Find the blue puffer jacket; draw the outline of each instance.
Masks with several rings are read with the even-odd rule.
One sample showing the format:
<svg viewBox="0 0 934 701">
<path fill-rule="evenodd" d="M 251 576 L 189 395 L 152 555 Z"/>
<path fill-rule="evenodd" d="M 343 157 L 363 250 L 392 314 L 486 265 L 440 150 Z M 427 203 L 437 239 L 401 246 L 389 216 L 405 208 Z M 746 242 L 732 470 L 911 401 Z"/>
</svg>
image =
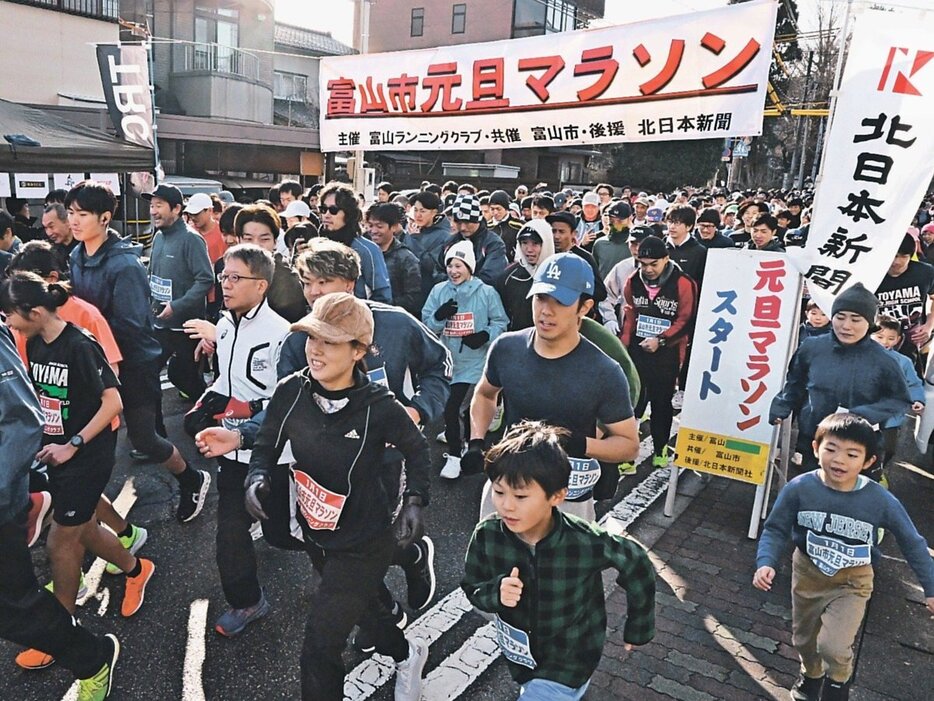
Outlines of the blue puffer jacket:
<svg viewBox="0 0 934 701">
<path fill-rule="evenodd" d="M 70 255 L 71 282 L 75 295 L 91 303 L 99 309 L 110 326 L 126 364 L 135 365 L 157 359 L 162 349 L 154 335 L 150 311 L 150 293 L 147 272 L 140 259 L 142 246 L 120 238 L 116 231 L 110 231 L 103 245 L 93 256 L 86 256 L 84 243 L 79 244 Z"/>
<path fill-rule="evenodd" d="M 425 228 L 417 234 L 404 233 L 400 241 L 419 257 L 420 265 L 423 296 L 427 297 L 434 285 L 445 280 L 446 276 L 444 267 L 439 260 L 442 252 L 453 235 L 448 219 L 442 215 L 438 215 L 432 225 Z"/>
<path fill-rule="evenodd" d="M 482 374 L 489 344 L 505 331 L 509 321 L 499 296 L 494 288 L 484 283 L 478 278 L 473 278 L 456 286 L 450 281 L 438 283 L 432 290 L 423 308 L 422 319 L 426 326 L 438 335 L 451 354 L 453 361 L 453 376 L 451 382 L 473 384 L 478 382 Z M 453 318 L 441 321 L 435 320 L 434 313 L 443 303 L 456 298 L 458 305 L 457 314 Z M 465 335 L 485 331 L 490 335 L 488 341 L 478 349 L 473 349 L 462 342 Z"/>
</svg>

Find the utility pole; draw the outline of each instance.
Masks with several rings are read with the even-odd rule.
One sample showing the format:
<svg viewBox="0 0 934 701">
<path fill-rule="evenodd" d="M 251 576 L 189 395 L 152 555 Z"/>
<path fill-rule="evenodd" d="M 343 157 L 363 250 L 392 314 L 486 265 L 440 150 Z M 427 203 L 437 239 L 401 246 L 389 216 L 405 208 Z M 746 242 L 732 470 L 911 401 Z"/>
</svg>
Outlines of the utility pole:
<svg viewBox="0 0 934 701">
<path fill-rule="evenodd" d="M 810 118 L 799 116 L 795 139 L 796 139 L 795 154 L 797 158 L 797 177 L 794 176 L 794 163 L 792 167 L 792 176 L 795 177 L 794 181 L 795 187 L 800 189 L 802 186 L 804 169 L 806 160 L 809 134 Z M 809 107 L 810 87 L 810 82 L 814 53 L 813 51 L 808 51 L 808 60 L 804 88 L 803 105 L 805 109 Z M 797 141 L 802 118 L 805 120 L 804 124 L 802 144 Z"/>
<path fill-rule="evenodd" d="M 360 54 L 368 54 L 370 30 L 370 5 L 373 0 L 357 0 L 360 21 L 359 50 Z M 353 187 L 357 193 L 363 193 L 365 185 L 365 174 L 364 170 L 365 154 L 364 150 L 358 150 L 354 152 L 354 164 Z"/>
</svg>

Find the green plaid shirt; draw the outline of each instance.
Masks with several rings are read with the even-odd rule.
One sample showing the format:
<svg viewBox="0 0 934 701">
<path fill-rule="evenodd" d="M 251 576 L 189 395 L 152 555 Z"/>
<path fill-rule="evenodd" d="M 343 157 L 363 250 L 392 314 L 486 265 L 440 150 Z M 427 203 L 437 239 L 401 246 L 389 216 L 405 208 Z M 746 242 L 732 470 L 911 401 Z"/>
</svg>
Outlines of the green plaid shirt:
<svg viewBox="0 0 934 701">
<path fill-rule="evenodd" d="M 533 550 L 505 527 L 497 516 L 477 524 L 467 551 L 464 576 L 461 585 L 471 603 L 481 610 L 499 615 L 503 621 L 528 634 L 531 652 L 536 664 L 534 669 L 509 662 L 510 672 L 519 684 L 534 678 L 546 679 L 577 688 L 591 677 L 599 662 L 606 636 L 606 612 L 601 572 L 608 568 L 618 569 L 617 584 L 627 592 L 627 618 L 623 640 L 636 645 L 646 644 L 655 636 L 655 571 L 644 549 L 632 540 L 611 535 L 596 525 L 554 509 L 554 529 Z M 516 608 L 503 607 L 500 601 L 500 582 L 516 566 L 524 586 L 519 604 Z"/>
</svg>

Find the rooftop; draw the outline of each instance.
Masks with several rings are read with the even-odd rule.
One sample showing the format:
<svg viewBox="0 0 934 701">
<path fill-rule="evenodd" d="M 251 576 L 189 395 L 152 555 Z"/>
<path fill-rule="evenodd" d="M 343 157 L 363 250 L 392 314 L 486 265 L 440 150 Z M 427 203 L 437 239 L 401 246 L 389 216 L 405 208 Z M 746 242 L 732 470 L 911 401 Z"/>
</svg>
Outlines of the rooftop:
<svg viewBox="0 0 934 701">
<path fill-rule="evenodd" d="M 278 22 L 275 25 L 275 44 L 280 45 L 314 53 L 318 55 L 328 55 L 332 56 L 354 54 L 355 50 L 332 37 L 330 33 Z"/>
</svg>

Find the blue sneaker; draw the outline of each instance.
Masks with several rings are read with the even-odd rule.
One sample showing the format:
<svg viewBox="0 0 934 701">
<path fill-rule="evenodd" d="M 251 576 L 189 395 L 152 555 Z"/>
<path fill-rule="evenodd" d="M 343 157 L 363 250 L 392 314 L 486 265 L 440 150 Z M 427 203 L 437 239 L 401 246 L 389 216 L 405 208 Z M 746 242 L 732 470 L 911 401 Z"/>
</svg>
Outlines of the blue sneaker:
<svg viewBox="0 0 934 701">
<path fill-rule="evenodd" d="M 261 597 L 258 603 L 250 607 L 239 609 L 230 609 L 218 618 L 215 625 L 216 632 L 227 637 L 234 637 L 241 633 L 249 624 L 267 615 L 272 608 L 265 596 L 265 592 L 261 590 Z"/>
</svg>

